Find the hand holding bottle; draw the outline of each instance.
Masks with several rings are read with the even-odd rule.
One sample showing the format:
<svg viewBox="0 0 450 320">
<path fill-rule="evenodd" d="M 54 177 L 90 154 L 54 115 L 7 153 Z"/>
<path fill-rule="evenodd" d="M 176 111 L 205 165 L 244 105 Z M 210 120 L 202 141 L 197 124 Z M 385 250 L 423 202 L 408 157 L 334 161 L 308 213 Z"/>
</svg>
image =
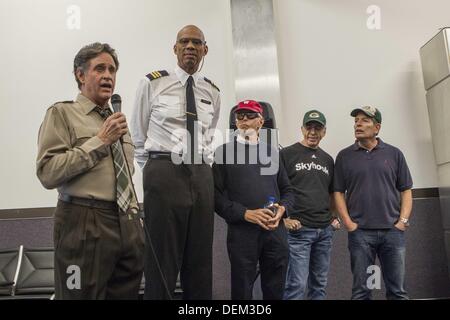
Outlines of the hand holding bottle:
<svg viewBox="0 0 450 320">
<path fill-rule="evenodd" d="M 268 230 L 273 230 L 277 228 L 281 219 L 286 211 L 284 206 L 280 205 L 277 203 L 275 203 L 274 206 L 275 210 L 276 209 L 274 217 L 268 220 L 267 227 L 270 229 Z"/>
<path fill-rule="evenodd" d="M 275 206 L 275 197 L 269 195 L 267 203 L 264 206 L 264 208 L 270 210 L 272 214 L 272 217 L 275 217 L 277 209 Z"/>
</svg>

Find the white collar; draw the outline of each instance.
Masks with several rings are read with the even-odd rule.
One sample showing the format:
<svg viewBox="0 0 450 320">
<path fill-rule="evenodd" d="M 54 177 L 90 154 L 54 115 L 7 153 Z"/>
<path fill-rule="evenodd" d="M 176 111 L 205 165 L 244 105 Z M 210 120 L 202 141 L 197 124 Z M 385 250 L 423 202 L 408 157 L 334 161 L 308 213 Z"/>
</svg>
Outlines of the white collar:
<svg viewBox="0 0 450 320">
<path fill-rule="evenodd" d="M 176 65 L 175 69 L 175 73 L 177 77 L 183 86 L 186 84 L 187 80 L 191 75 L 189 74 L 177 65 Z M 197 86 L 198 79 L 200 78 L 200 75 L 198 71 L 193 74 L 192 75 L 194 81 L 194 85 Z"/>
<path fill-rule="evenodd" d="M 259 143 L 259 137 L 256 142 L 250 142 L 250 141 L 245 139 L 239 134 L 237 134 L 236 141 L 243 144 L 254 145 L 260 144 Z"/>
</svg>

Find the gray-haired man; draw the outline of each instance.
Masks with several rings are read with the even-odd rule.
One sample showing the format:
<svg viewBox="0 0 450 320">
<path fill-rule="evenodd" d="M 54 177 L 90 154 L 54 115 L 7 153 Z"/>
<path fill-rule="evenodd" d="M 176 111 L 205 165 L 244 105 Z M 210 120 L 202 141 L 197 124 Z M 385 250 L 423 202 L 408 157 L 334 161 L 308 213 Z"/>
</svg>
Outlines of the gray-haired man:
<svg viewBox="0 0 450 320">
<path fill-rule="evenodd" d="M 137 201 L 132 190 L 131 178 L 133 171 L 133 149 L 124 114 L 118 112 L 111 115 L 108 102 L 114 90 L 116 75 L 119 64 L 115 51 L 108 44 L 94 43 L 81 48 L 74 60 L 74 73 L 80 92 L 75 101 L 58 102 L 49 108 L 39 131 L 37 166 L 37 175 L 44 187 L 48 189 L 58 188 L 59 200 L 55 211 L 54 232 L 55 262 L 55 293 L 57 299 L 137 299 L 139 285 L 142 278 L 144 241 L 142 228 L 137 213 Z M 118 142 L 121 137 L 123 141 L 123 146 Z"/>
</svg>

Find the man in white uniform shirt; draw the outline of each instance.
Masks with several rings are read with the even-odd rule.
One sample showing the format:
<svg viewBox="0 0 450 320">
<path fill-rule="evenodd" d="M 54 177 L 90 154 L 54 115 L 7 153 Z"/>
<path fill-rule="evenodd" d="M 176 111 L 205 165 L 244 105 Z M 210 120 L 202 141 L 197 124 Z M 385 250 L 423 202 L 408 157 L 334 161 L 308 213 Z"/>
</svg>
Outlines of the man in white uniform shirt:
<svg viewBox="0 0 450 320">
<path fill-rule="evenodd" d="M 174 50 L 178 63 L 173 71 L 153 71 L 141 80 L 138 87 L 131 125 L 132 138 L 136 148 L 136 159 L 143 171 L 145 222 L 147 231 L 144 274 L 146 279 L 145 299 L 171 299 L 179 272 L 184 299 L 212 299 L 212 248 L 214 217 L 214 188 L 212 172 L 208 159 L 212 159 L 212 136 L 219 117 L 220 101 L 220 91 L 211 81 L 199 74 L 199 67 L 208 50 L 203 33 L 197 26 L 189 25 L 184 27 L 178 32 Z"/>
</svg>

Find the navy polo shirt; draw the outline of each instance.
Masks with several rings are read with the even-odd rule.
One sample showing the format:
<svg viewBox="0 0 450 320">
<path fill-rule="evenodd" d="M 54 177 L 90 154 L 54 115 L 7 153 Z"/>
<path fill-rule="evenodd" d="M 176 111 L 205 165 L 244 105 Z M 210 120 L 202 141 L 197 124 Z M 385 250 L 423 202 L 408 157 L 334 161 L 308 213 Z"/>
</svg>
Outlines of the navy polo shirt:
<svg viewBox="0 0 450 320">
<path fill-rule="evenodd" d="M 346 193 L 346 201 L 349 214 L 352 220 L 357 223 L 359 228 L 376 229 L 392 228 L 393 224 L 398 220 L 400 213 L 400 192 L 411 189 L 413 184 L 410 172 L 403 154 L 398 148 L 385 143 L 377 137 L 378 145 L 370 151 L 360 147 L 358 142 L 340 151 L 336 159 L 334 177 L 334 191 Z"/>
</svg>

